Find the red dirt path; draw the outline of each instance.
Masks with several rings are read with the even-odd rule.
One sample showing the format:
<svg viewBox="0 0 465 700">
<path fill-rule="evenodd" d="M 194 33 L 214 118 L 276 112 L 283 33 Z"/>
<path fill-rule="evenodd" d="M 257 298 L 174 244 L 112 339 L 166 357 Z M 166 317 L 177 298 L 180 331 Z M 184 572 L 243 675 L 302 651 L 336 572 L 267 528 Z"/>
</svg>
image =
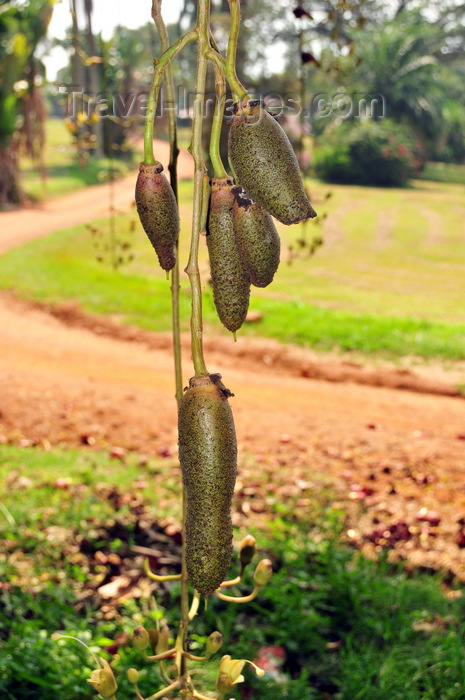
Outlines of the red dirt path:
<svg viewBox="0 0 465 700">
<path fill-rule="evenodd" d="M 0 212 L 0 255 L 11 248 L 18 247 L 30 240 L 48 235 L 52 232 L 107 216 L 110 203 L 110 190 L 108 185 L 95 185 L 76 192 L 16 211 Z M 127 210 L 134 199 L 135 175 L 131 174 L 114 182 L 114 200 L 119 210 Z M 189 153 L 182 151 L 178 157 L 178 179 L 186 179 L 193 176 L 193 161 Z M 155 150 L 166 171 L 169 158 L 169 146 L 167 142 L 155 140 Z"/>
<path fill-rule="evenodd" d="M 394 544 L 393 555 L 406 558 L 414 565 L 444 567 L 465 580 L 465 402 L 455 387 L 464 375 L 462 366 L 449 373 L 433 367 L 412 370 L 389 367 L 364 367 L 340 358 L 285 347 L 273 342 L 220 336 L 206 340 L 206 358 L 211 372 L 218 371 L 235 395 L 230 401 L 235 415 L 241 458 L 235 518 L 238 525 L 267 511 L 266 497 L 292 500 L 297 511 L 303 514 L 325 479 L 335 480 L 340 505 L 347 510 L 349 536 L 366 550 Z M 149 454 L 176 454 L 176 413 L 172 375 L 171 342 L 168 336 L 128 328 L 110 320 L 91 317 L 69 302 L 56 308 L 41 308 L 0 293 L 0 441 L 23 445 L 90 445 L 97 448 L 135 450 Z M 101 186 L 78 192 L 65 200 L 48 201 L 39 217 L 37 210 L 0 214 L 0 251 L 50 231 L 94 217 L 100 205 L 105 206 Z M 122 208 L 131 202 L 134 176 L 118 183 L 118 206 Z M 254 476 L 258 466 L 270 483 L 266 494 L 262 493 Z M 184 382 L 191 374 L 188 339 L 184 339 Z M 24 222 L 33 213 L 37 224 L 32 232 Z"/>
</svg>

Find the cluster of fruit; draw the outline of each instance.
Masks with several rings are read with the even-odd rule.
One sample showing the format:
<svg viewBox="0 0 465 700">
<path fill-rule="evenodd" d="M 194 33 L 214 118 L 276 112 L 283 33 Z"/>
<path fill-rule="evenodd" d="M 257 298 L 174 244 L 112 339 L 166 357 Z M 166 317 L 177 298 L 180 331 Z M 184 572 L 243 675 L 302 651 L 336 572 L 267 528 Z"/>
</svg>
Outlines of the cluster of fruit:
<svg viewBox="0 0 465 700">
<path fill-rule="evenodd" d="M 259 101 L 250 100 L 237 106 L 230 127 L 228 147 L 230 160 L 237 182 L 228 176 L 212 178 L 207 217 L 207 240 L 215 305 L 221 322 L 233 333 L 240 328 L 247 315 L 251 284 L 262 288 L 271 283 L 280 261 L 280 239 L 272 217 L 287 225 L 294 224 L 316 216 L 305 192 L 296 156 L 283 129 Z M 188 579 L 198 592 L 207 596 L 217 589 L 225 578 L 232 556 L 232 537 L 231 506 L 237 470 L 237 445 L 233 418 L 228 398 L 231 394 L 222 384 L 218 374 L 193 377 L 179 404 L 179 453 L 187 504 L 185 530 Z M 168 272 L 175 266 L 179 227 L 179 214 L 174 194 L 159 162 L 152 165 L 141 164 L 136 187 L 136 203 L 141 222 L 158 256 L 161 267 Z"/>
<path fill-rule="evenodd" d="M 232 119 L 229 136 L 229 157 L 239 184 L 229 177 L 215 178 L 211 181 L 211 191 L 207 224 L 207 243 L 210 260 L 212 285 L 217 313 L 224 326 L 232 332 L 237 331 L 245 320 L 249 304 L 250 286 L 264 287 L 270 284 L 278 267 L 280 258 L 280 239 L 272 217 L 289 226 L 316 216 L 305 192 L 298 163 L 291 145 L 282 127 L 258 100 L 249 100 L 243 106 L 236 105 L 236 112 Z M 160 164 L 141 165 L 136 187 L 136 205 L 142 224 L 158 256 L 161 267 L 168 271 L 175 265 L 176 245 L 179 232 L 179 216 L 173 192 Z"/>
</svg>

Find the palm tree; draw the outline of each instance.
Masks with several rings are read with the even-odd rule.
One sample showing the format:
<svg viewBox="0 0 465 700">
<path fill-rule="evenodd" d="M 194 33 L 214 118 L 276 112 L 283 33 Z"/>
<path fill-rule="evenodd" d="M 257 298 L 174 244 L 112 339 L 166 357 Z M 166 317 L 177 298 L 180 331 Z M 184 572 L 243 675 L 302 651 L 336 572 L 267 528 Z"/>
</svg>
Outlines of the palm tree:
<svg viewBox="0 0 465 700">
<path fill-rule="evenodd" d="M 441 128 L 442 116 L 442 108 L 447 92 L 447 78 L 443 66 L 438 57 L 444 40 L 444 32 L 440 27 L 423 19 L 419 10 L 410 11 L 404 10 L 400 15 L 380 26 L 364 30 L 355 40 L 361 61 L 355 75 L 356 80 L 369 92 L 382 94 L 385 99 L 387 117 L 408 124 L 419 137 L 434 139 Z"/>
</svg>

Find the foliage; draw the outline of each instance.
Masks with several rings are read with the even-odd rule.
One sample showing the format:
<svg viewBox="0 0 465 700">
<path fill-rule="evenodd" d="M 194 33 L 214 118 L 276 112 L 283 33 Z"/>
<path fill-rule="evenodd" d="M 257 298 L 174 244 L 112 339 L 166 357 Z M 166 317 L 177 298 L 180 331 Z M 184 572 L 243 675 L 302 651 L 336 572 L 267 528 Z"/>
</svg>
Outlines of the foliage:
<svg viewBox="0 0 465 700">
<path fill-rule="evenodd" d="M 133 629 L 142 615 L 134 601 L 121 605 L 117 616 L 109 623 L 102 621 L 96 623 L 94 611 L 88 606 L 84 615 L 78 611 L 79 602 L 71 586 L 46 585 L 42 591 L 32 593 L 23 587 L 14 586 L 0 594 L 0 692 L 4 700 L 49 700 L 55 693 L 64 700 L 89 700 L 96 697 L 95 693 L 86 682 L 93 668 L 93 660 L 89 652 L 76 640 L 66 639 L 58 642 L 51 637 L 58 630 L 76 638 L 88 646 L 93 653 L 108 659 L 112 659 L 112 653 L 107 650 L 111 647 L 115 638 L 123 638 L 124 631 Z M 127 697 L 132 696 L 132 687 L 127 681 L 125 672 L 127 668 L 140 663 L 137 652 L 126 643 L 119 647 L 117 660 L 111 663 L 117 669 L 119 690 Z M 154 682 L 153 671 L 147 664 L 141 669 L 140 686 L 142 692 L 148 693 Z"/>
<path fill-rule="evenodd" d="M 66 86 L 74 83 L 73 74 L 80 73 L 83 92 L 82 98 L 76 99 L 72 107 L 69 103 L 65 108 L 67 125 L 79 150 L 97 158 L 96 146 L 102 147 L 106 156 L 123 156 L 131 150 L 127 140 L 129 129 L 142 121 L 140 98 L 146 93 L 150 81 L 153 57 L 161 52 L 152 21 L 135 30 L 117 26 L 111 39 L 105 40 L 101 37 L 79 32 L 77 25 L 77 17 L 74 17 L 75 27 L 70 29 L 67 38 L 56 43 L 69 52 L 71 62 L 58 72 L 57 79 Z M 101 143 L 97 144 L 91 138 L 98 123 Z M 57 104 L 61 101 L 54 99 L 55 115 L 63 111 L 64 104 L 58 111 Z M 96 51 L 99 55 L 93 57 Z"/>
<path fill-rule="evenodd" d="M 443 118 L 433 153 L 434 160 L 452 163 L 465 163 L 465 105 L 459 101 L 459 93 L 462 98 L 461 90 L 458 85 L 454 97 L 449 96 L 444 102 L 442 113 Z M 462 76 L 457 82 L 462 85 Z"/>
<path fill-rule="evenodd" d="M 255 681 L 252 672 L 246 675 L 253 697 L 262 700 L 285 697 L 291 700 L 336 697 L 348 700 L 359 697 L 400 700 L 432 700 L 437 697 L 459 700 L 463 695 L 464 651 L 464 599 L 459 594 L 445 597 L 441 578 L 422 571 L 408 573 L 400 566 L 390 565 L 383 556 L 372 562 L 341 542 L 345 515 L 331 506 L 333 495 L 329 492 L 315 494 L 314 504 L 297 524 L 291 508 L 281 516 L 274 515 L 257 536 L 262 554 L 272 559 L 275 571 L 272 585 L 263 588 L 260 598 L 239 610 L 214 599 L 206 612 L 193 620 L 189 650 L 198 655 L 210 630 L 216 627 L 223 633 L 225 654 L 233 648 L 240 655 L 254 650 L 256 656 L 278 649 L 283 655 L 283 665 L 271 666 L 265 680 Z M 92 660 L 87 651 L 73 640 L 52 641 L 51 635 L 56 631 L 76 636 L 90 646 L 93 652 L 111 661 L 123 697 L 132 696 L 124 674 L 128 667 L 142 664 L 126 636 L 139 624 L 151 626 L 164 614 L 172 624 L 180 586 L 165 587 L 157 602 L 167 608 L 156 610 L 145 597 L 107 605 L 105 616 L 98 611 L 99 602 L 89 587 L 83 601 L 82 593 L 92 580 L 92 557 L 90 551 L 79 566 L 69 566 L 76 553 L 61 547 L 31 547 L 35 537 L 49 536 L 51 523 L 61 524 L 64 542 L 72 543 L 76 532 L 82 529 L 83 506 L 96 523 L 107 523 L 113 507 L 98 489 L 104 474 L 109 491 L 123 489 L 129 478 L 145 472 L 136 454 L 127 465 L 111 460 L 104 454 L 87 451 L 48 450 L 1 446 L 3 485 L 10 474 L 23 464 L 21 506 L 15 488 L 4 489 L 4 502 L 19 524 L 5 541 L 8 524 L 1 515 L 2 552 L 9 553 L 0 596 L 0 691 L 2 698 L 48 700 L 56 693 L 63 700 L 84 700 L 96 696 L 84 681 L 91 674 Z M 137 508 L 147 507 L 147 515 L 158 512 L 157 499 L 173 496 L 162 473 L 156 488 L 146 489 Z M 140 686 L 144 697 L 154 685 L 154 665 L 143 663 Z M 63 472 L 71 481 L 69 497 L 53 498 L 53 492 L 66 496 L 67 491 L 51 484 Z M 113 541 L 112 552 L 124 556 L 124 542 Z M 52 549 L 66 551 L 52 566 L 49 558 Z M 154 459 L 149 469 L 164 469 Z M 12 577 L 14 566 L 22 577 Z"/>
<path fill-rule="evenodd" d="M 383 95 L 385 107 L 385 115 L 397 123 L 409 126 L 417 138 L 421 139 L 427 148 L 429 158 L 458 162 L 464 162 L 463 122 L 465 117 L 465 102 L 463 96 L 463 11 L 457 7 L 433 5 L 410 8 L 407 3 L 401 3 L 397 13 L 378 12 L 375 4 L 363 8 L 366 19 L 362 26 L 348 28 L 351 41 L 349 52 L 344 56 L 337 55 L 330 44 L 323 43 L 318 57 L 319 62 L 306 67 L 315 102 L 321 94 L 328 100 L 333 95 L 344 93 L 357 104 L 357 95 Z M 331 113 L 312 120 L 312 132 L 317 135 L 331 127 L 337 117 L 337 108 Z M 315 116 L 315 104 L 304 105 L 310 116 Z M 310 35 L 314 30 L 310 25 L 305 33 Z"/>
<path fill-rule="evenodd" d="M 444 42 L 444 34 L 439 26 L 422 20 L 420 10 L 404 11 L 400 17 L 388 22 L 383 27 L 373 27 L 365 31 L 363 41 L 358 37 L 360 63 L 355 72 L 355 79 L 370 91 L 383 94 L 386 103 L 387 115 L 397 122 L 404 121 L 417 131 L 418 136 L 434 136 L 442 120 L 442 102 L 447 96 L 448 89 L 447 74 L 442 68 L 436 53 Z"/>
<path fill-rule="evenodd" d="M 440 182 L 447 182 L 465 185 L 465 168 L 460 165 L 452 163 L 433 162 L 426 163 L 421 175 L 422 180 L 426 180 Z"/>
<path fill-rule="evenodd" d="M 20 4 L 10 1 L 3 4 L 0 13 L 0 206 L 11 203 L 18 203 L 22 196 L 19 180 L 15 145 L 11 142 L 17 126 L 18 105 L 21 94 L 26 105 L 37 107 L 37 100 L 31 99 L 34 93 L 36 72 L 31 63 L 38 44 L 45 34 L 51 15 L 53 0 L 32 0 L 27 3 Z M 26 141 L 30 151 L 34 152 L 33 130 Z M 35 122 L 39 121 L 39 113 L 35 114 Z M 24 78 L 28 78 L 22 86 L 20 82 Z M 24 72 L 29 64 L 29 73 Z"/>
<path fill-rule="evenodd" d="M 294 680 L 262 691 L 252 678 L 255 697 L 270 699 L 289 689 L 289 696 L 297 698 L 303 676 L 307 678 L 306 698 L 334 696 L 348 700 L 357 697 L 371 697 L 381 700 L 387 695 L 398 700 L 413 700 L 436 697 L 436 693 L 449 692 L 446 697 L 459 698 L 465 656 L 460 648 L 460 632 L 457 625 L 464 602 L 458 601 L 455 615 L 449 616 L 450 603 L 445 600 L 438 581 L 417 573 L 411 578 L 400 568 L 388 565 L 383 558 L 373 563 L 328 539 L 315 544 L 310 535 L 294 533 L 295 540 L 280 540 L 272 549 L 277 572 L 273 587 L 264 590 L 259 602 L 253 605 L 258 625 L 252 630 L 243 618 L 236 644 L 242 645 L 278 643 L 284 647 L 286 660 L 284 668 Z"/>
<path fill-rule="evenodd" d="M 314 167 L 316 175 L 325 181 L 347 184 L 356 184 L 376 186 L 405 186 L 410 179 L 419 173 L 423 164 L 419 147 L 407 130 L 388 120 L 379 121 L 364 120 L 354 123 L 345 123 L 326 132 L 314 154 Z"/>
<path fill-rule="evenodd" d="M 18 698 L 49 698 L 56 693 L 61 697 L 82 700 L 90 695 L 86 692 L 85 679 L 89 672 L 87 665 L 88 660 L 82 647 L 77 645 L 61 648 L 49 637 L 54 629 L 79 624 L 73 605 L 75 598 L 72 591 L 50 586 L 44 592 L 34 593 L 14 587 L 3 589 L 0 595 L 0 691 L 2 698 L 14 700 Z"/>
<path fill-rule="evenodd" d="M 75 150 L 69 140 L 69 134 L 62 119 L 50 118 L 45 125 L 45 143 L 43 153 L 43 164 L 48 175 L 45 182 L 35 161 L 21 153 L 19 160 L 22 187 L 27 197 L 35 201 L 67 194 L 90 185 L 94 185 L 108 182 L 112 178 L 122 177 L 127 174 L 134 163 L 127 159 L 113 160 L 109 166 L 108 158 L 92 159 L 84 164 L 80 162 Z"/>
</svg>

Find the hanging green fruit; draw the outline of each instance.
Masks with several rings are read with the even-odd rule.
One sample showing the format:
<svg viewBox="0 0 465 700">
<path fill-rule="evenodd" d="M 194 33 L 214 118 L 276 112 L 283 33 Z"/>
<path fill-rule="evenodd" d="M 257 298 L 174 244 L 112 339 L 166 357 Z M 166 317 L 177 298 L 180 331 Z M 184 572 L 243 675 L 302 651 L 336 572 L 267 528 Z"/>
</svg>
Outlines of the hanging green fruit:
<svg viewBox="0 0 465 700">
<path fill-rule="evenodd" d="M 239 181 L 249 195 L 279 221 L 287 225 L 294 224 L 316 216 L 305 192 L 297 159 L 287 136 L 277 120 L 266 111 L 260 101 L 251 100 L 240 110 L 236 104 L 236 112 L 232 119 L 229 135 L 229 157 Z"/>
<path fill-rule="evenodd" d="M 224 326 L 233 333 L 240 328 L 246 317 L 248 309 L 250 293 L 250 277 L 241 259 L 235 238 L 232 212 L 234 203 L 233 182 L 230 178 L 213 178 L 207 224 L 207 234 L 206 238 L 210 261 L 211 279 L 215 306 L 219 317 Z"/>
<path fill-rule="evenodd" d="M 258 287 L 264 287 L 270 284 L 279 265 L 280 259 L 280 238 L 272 218 L 268 212 L 252 200 L 242 187 L 235 187 L 233 191 L 234 195 L 233 214 L 233 222 L 237 245 L 243 263 L 249 273 L 252 284 Z"/>
<path fill-rule="evenodd" d="M 158 256 L 160 265 L 164 270 L 169 271 L 174 267 L 176 260 L 176 245 L 180 229 L 178 209 L 174 193 L 169 182 L 163 173 L 163 167 L 160 162 L 150 165 L 140 163 L 135 192 L 136 206 L 141 223 Z"/>
<path fill-rule="evenodd" d="M 221 389 L 210 377 L 193 377 L 179 405 L 179 457 L 186 497 L 185 547 L 188 579 L 198 592 L 207 597 L 217 589 L 226 576 L 232 556 L 232 536 L 231 503 L 234 491 L 237 467 L 237 446 L 233 415 L 227 398 L 230 392 Z"/>
</svg>

